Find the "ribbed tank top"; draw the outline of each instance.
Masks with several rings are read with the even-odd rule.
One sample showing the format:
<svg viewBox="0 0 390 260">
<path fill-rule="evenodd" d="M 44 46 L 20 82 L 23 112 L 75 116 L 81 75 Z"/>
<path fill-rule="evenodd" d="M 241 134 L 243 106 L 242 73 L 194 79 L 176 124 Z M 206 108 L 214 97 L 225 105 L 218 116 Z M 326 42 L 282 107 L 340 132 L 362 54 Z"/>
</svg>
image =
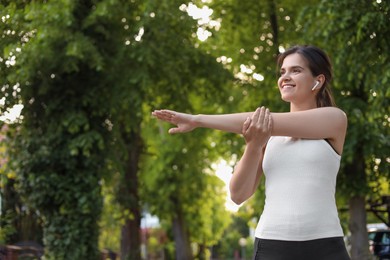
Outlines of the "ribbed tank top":
<svg viewBox="0 0 390 260">
<path fill-rule="evenodd" d="M 263 160 L 263 169 L 265 177 L 265 205 L 254 235 L 259 238 L 294 241 L 302 241 L 330 237 L 338 237 L 343 236 L 335 200 L 335 192 L 336 180 L 341 158 L 325 140 L 321 139 L 316 140 L 300 139 L 289 137 L 278 137 L 274 136 L 268 141 Z"/>
</svg>

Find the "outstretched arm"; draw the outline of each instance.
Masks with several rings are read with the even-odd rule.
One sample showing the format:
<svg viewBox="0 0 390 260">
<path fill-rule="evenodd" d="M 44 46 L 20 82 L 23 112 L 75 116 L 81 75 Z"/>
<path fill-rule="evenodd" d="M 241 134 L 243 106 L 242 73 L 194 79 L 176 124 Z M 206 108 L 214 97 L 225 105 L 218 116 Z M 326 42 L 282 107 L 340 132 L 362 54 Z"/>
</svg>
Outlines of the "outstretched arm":
<svg viewBox="0 0 390 260">
<path fill-rule="evenodd" d="M 347 121 L 345 113 L 339 109 L 334 107 L 322 107 L 298 112 L 276 113 L 271 113 L 273 124 L 272 136 L 289 136 L 298 138 L 317 139 L 327 139 L 338 153 L 341 154 L 345 137 L 347 125 Z M 190 131 L 198 127 L 211 128 L 240 134 L 242 130 L 242 126 L 247 117 L 251 117 L 253 112 L 217 115 L 193 115 L 167 110 L 156 110 L 151 114 L 160 119 L 176 125 L 178 127 L 169 129 L 169 133 L 182 133 Z"/>
<path fill-rule="evenodd" d="M 241 133 L 243 123 L 247 118 L 252 116 L 253 112 L 238 113 L 232 114 L 210 115 L 205 115 L 201 114 L 197 115 L 182 113 L 170 110 L 156 110 L 151 114 L 159 119 L 176 125 L 176 127 L 169 129 L 169 134 L 182 133 L 189 132 L 198 127 L 215 129 L 239 134 Z"/>
</svg>

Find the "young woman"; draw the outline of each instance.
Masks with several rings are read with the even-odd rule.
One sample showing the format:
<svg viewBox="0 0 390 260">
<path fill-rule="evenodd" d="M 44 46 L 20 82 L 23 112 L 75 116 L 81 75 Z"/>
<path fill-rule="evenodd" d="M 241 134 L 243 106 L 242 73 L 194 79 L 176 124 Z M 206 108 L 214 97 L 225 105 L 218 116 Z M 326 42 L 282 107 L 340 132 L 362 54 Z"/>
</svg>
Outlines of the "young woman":
<svg viewBox="0 0 390 260">
<path fill-rule="evenodd" d="M 346 114 L 335 106 L 330 90 L 330 83 L 332 79 L 332 67 L 329 59 L 323 51 L 313 46 L 296 46 L 279 55 L 278 62 L 280 73 L 278 84 L 282 100 L 290 103 L 290 113 L 272 113 L 264 107 L 258 108 L 255 112 L 220 115 L 191 115 L 168 110 L 156 110 L 152 114 L 159 119 L 177 125 L 169 133 L 184 133 L 199 127 L 204 127 L 242 134 L 246 142 L 244 154 L 235 169 L 230 184 L 231 199 L 239 205 L 253 195 L 260 181 L 260 177 L 264 172 L 266 196 L 265 206 L 255 232 L 255 250 L 253 259 L 268 260 L 340 260 L 349 259 L 343 240 L 343 233 L 338 216 L 335 200 L 335 188 L 347 127 Z"/>
</svg>

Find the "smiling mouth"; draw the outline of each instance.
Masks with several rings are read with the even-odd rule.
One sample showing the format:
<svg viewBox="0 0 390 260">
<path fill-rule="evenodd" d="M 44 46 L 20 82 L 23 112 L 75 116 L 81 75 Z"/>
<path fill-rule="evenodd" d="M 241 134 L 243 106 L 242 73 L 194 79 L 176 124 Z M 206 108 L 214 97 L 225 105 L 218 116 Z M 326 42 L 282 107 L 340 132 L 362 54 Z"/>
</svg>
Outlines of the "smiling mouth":
<svg viewBox="0 0 390 260">
<path fill-rule="evenodd" d="M 286 84 L 282 86 L 282 89 L 286 89 L 295 87 L 295 85 Z"/>
</svg>

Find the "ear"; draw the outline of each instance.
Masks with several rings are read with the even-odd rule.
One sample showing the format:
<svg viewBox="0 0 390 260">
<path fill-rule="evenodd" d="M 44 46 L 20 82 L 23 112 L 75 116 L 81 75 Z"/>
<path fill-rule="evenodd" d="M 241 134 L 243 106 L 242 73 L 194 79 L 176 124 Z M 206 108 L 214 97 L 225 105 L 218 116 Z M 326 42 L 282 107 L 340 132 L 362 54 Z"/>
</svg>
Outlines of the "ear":
<svg viewBox="0 0 390 260">
<path fill-rule="evenodd" d="M 319 90 L 325 82 L 326 81 L 326 77 L 322 74 L 319 75 L 315 77 L 317 78 L 315 80 L 320 82 L 318 88 Z"/>
</svg>

